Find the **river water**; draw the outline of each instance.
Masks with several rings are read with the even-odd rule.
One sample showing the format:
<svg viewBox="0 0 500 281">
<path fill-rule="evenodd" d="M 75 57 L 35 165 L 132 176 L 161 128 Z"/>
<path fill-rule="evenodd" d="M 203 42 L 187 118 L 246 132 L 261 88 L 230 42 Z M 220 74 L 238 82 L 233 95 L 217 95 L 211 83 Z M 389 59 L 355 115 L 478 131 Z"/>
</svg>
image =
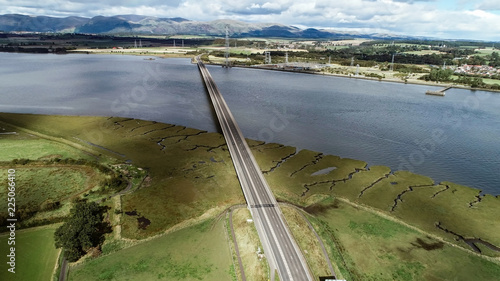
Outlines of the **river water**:
<svg viewBox="0 0 500 281">
<path fill-rule="evenodd" d="M 437 182 L 449 181 L 481 189 L 485 193 L 500 195 L 500 94 L 487 92 L 452 89 L 443 97 L 425 95 L 425 91 L 439 89 L 433 86 L 411 85 L 335 77 L 239 68 L 225 69 L 209 65 L 208 68 L 232 111 L 246 137 L 268 141 L 366 161 L 371 165 L 387 165 L 394 170 L 403 169 L 429 176 Z M 176 124 L 211 131 L 217 130 L 210 104 L 196 66 L 187 59 L 164 59 L 146 60 L 142 57 L 113 55 L 44 55 L 0 53 L 0 112 L 78 115 L 123 116 Z"/>
</svg>

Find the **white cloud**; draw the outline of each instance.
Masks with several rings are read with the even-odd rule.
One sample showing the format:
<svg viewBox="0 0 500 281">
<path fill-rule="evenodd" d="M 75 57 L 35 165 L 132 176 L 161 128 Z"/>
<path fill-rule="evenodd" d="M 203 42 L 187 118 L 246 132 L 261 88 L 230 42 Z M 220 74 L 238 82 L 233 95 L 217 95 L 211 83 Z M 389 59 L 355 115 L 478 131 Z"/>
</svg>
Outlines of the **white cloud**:
<svg viewBox="0 0 500 281">
<path fill-rule="evenodd" d="M 478 5 L 477 4 L 477 9 L 488 11 L 500 11 L 500 2 L 497 0 L 486 0 L 484 1 Z"/>
<path fill-rule="evenodd" d="M 90 0 L 48 0 L 44 1 L 24 0 L 0 0 L 0 14 L 13 13 L 60 16 L 76 15 L 90 17 L 98 15 L 138 14 L 162 17 L 179 17 L 202 21 L 223 18 L 256 22 L 271 22 L 291 25 L 368 32 L 380 32 L 427 36 L 440 36 L 450 38 L 461 38 L 499 40 L 500 28 L 500 16 L 493 11 L 500 11 L 500 2 L 496 0 L 484 0 L 472 8 L 467 9 L 459 5 L 452 9 L 439 8 L 440 0 L 312 0 L 308 1 L 298 0 L 182 0 L 112 0 L 108 1 Z"/>
<path fill-rule="evenodd" d="M 261 6 L 263 8 L 276 10 L 281 9 L 281 5 L 278 3 L 274 2 L 274 3 L 267 2 L 265 3 Z"/>
</svg>

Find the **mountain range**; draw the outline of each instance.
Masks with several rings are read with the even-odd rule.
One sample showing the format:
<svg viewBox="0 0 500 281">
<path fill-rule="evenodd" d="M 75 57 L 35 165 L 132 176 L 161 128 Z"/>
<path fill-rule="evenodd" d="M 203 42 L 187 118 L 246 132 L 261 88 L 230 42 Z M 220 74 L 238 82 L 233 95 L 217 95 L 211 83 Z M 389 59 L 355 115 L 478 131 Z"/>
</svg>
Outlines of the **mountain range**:
<svg viewBox="0 0 500 281">
<path fill-rule="evenodd" d="M 326 39 L 351 38 L 394 39 L 406 39 L 414 37 L 385 34 L 364 34 L 332 31 L 332 30 L 308 28 L 302 29 L 297 27 L 273 23 L 252 23 L 232 20 L 196 21 L 180 18 L 164 18 L 136 15 L 98 16 L 92 18 L 76 17 L 68 17 L 62 18 L 43 16 L 32 16 L 16 14 L 0 15 L 0 31 L 7 32 L 30 32 L 63 33 L 110 34 L 149 34 L 172 35 L 180 34 L 187 35 L 197 35 L 220 36 L 225 35 L 225 29 L 228 25 L 229 32 L 232 37 L 270 37 L 293 38 L 322 38 Z"/>
</svg>

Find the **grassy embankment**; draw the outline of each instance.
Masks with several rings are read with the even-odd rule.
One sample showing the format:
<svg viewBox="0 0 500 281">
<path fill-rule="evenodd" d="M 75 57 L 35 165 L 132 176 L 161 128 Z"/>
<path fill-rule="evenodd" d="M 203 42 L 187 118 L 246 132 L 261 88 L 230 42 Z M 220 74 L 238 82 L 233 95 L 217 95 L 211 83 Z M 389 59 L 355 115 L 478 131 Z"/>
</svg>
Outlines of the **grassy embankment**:
<svg viewBox="0 0 500 281">
<path fill-rule="evenodd" d="M 253 222 L 249 222 L 248 219 L 251 219 L 251 215 L 248 209 L 238 209 L 233 212 L 232 220 L 236 239 L 238 245 L 239 251 L 243 266 L 245 275 L 247 280 L 263 281 L 267 281 L 269 276 L 269 267 L 264 257 L 260 257 L 257 253 L 259 249 L 263 254 L 263 249 Z M 235 267 L 238 269 L 237 259 L 235 259 Z"/>
<path fill-rule="evenodd" d="M 326 258 L 323 253 L 323 251 L 319 242 L 313 231 L 308 226 L 305 217 L 300 214 L 299 211 L 291 207 L 282 205 L 281 209 L 286 220 L 287 224 L 296 240 L 297 243 L 303 252 L 307 263 L 312 273 L 315 280 L 319 280 L 319 277 L 332 275 L 329 268 Z M 335 272 L 339 272 L 338 268 L 334 268 Z M 342 275 L 337 275 L 338 280 Z"/>
<path fill-rule="evenodd" d="M 252 141 L 250 145 L 277 198 L 304 207 L 317 230 L 325 242 L 331 259 L 339 268 L 339 272 L 344 278 L 358 280 L 396 279 L 401 280 L 445 280 L 444 273 L 454 271 L 465 276 L 475 274 L 485 280 L 493 280 L 498 276 L 499 264 L 486 256 L 498 257 L 499 253 L 485 248 L 482 244 L 476 245 L 483 251 L 482 255 L 474 254 L 462 238 L 478 238 L 496 245 L 500 244 L 496 234 L 499 230 L 492 217 L 499 211 L 498 198 L 491 196 L 477 198 L 479 191 L 450 183 L 435 184 L 430 178 L 405 172 L 391 173 L 387 167 L 377 166 L 366 169 L 366 162 L 325 155 L 305 150 L 296 153 L 294 148 Z M 185 230 L 173 231 L 188 226 L 196 225 L 218 214 L 228 206 L 244 201 L 221 135 L 176 126 L 138 120 L 118 118 L 23 116 L 2 115 L 3 119 L 56 136 L 77 137 L 106 148 L 100 149 L 83 142 L 77 144 L 123 159 L 130 159 L 134 164 L 148 169 L 151 179 L 138 191 L 107 202 L 118 211 L 110 216 L 117 230 L 121 224 L 123 237 L 143 238 L 166 232 L 171 234 L 145 242 L 153 244 Z M 104 258 L 119 263 L 126 247 L 135 243 L 122 238 L 115 233 L 103 247 L 104 257 L 82 264 L 78 271 L 92 273 Z M 285 210 L 292 219 L 289 223 L 293 229 L 308 228 L 305 224 Z M 138 217 L 147 218 L 151 223 L 143 228 L 139 228 Z M 312 252 L 311 245 L 302 245 L 308 259 L 316 255 L 308 255 Z M 335 167 L 331 172 L 313 176 L 319 170 Z M 55 127 L 47 125 L 59 122 L 71 125 Z M 136 212 L 138 216 L 119 213 L 120 209 L 126 212 Z M 302 233 L 296 234 L 300 244 Z M 445 232 L 441 229 L 447 229 L 455 234 Z"/>
</svg>

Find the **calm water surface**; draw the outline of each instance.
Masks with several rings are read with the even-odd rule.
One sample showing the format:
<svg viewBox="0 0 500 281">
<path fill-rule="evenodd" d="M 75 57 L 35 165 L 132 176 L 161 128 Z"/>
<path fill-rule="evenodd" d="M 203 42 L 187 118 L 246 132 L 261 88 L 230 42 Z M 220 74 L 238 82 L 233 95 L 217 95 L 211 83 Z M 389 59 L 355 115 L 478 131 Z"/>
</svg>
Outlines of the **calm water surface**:
<svg viewBox="0 0 500 281">
<path fill-rule="evenodd" d="M 425 91 L 436 87 L 392 83 L 313 75 L 235 68 L 208 67 L 245 135 L 249 137 L 366 161 L 371 165 L 387 165 L 394 169 L 406 169 L 432 177 L 437 182 L 446 180 L 478 188 L 489 194 L 500 195 L 500 94 L 453 89 L 448 91 L 446 97 L 426 96 Z M 0 111 L 49 114 L 124 116 L 177 124 L 210 131 L 217 130 L 210 105 L 196 66 L 185 59 L 159 59 L 148 61 L 141 57 L 127 56 L 0 54 Z"/>
</svg>

